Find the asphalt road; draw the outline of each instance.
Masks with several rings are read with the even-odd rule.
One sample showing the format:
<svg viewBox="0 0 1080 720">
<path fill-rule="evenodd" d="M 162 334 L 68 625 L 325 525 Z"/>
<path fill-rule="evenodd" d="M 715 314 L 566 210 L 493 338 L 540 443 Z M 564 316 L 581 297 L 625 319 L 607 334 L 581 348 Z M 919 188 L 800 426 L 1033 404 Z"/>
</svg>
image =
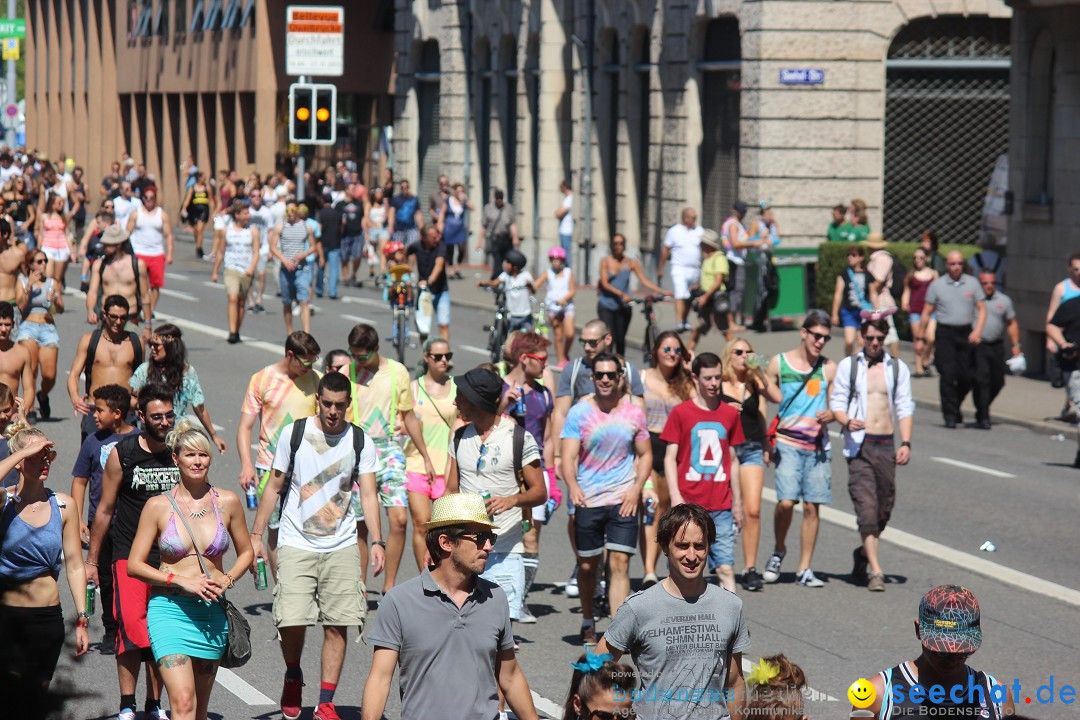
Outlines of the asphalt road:
<svg viewBox="0 0 1080 720">
<path fill-rule="evenodd" d="M 935 584 L 956 583 L 971 587 L 982 601 L 985 642 L 971 663 L 1009 683 L 1018 678 L 1033 702 L 1024 709 L 1031 717 L 1064 718 L 1080 714 L 1065 704 L 1039 705 L 1033 692 L 1053 675 L 1057 693 L 1063 684 L 1080 685 L 1080 623 L 1080 567 L 1075 559 L 1080 537 L 1075 517 L 1080 498 L 1080 478 L 1074 469 L 1044 458 L 1069 456 L 1048 437 L 1001 424 L 990 431 L 944 430 L 937 413 L 918 411 L 913 462 L 899 472 L 897 506 L 881 554 L 890 581 L 884 594 L 872 594 L 849 581 L 851 549 L 858 544 L 840 449 L 834 448 L 833 512 L 825 514 L 813 568 L 828 582 L 823 589 L 806 589 L 793 584 L 799 534 L 793 527 L 782 581 L 758 594 L 742 593 L 753 644 L 748 660 L 782 651 L 803 667 L 817 695 L 807 708 L 811 718 L 847 718 L 846 689 L 853 680 L 918 655 L 913 623 L 921 595 Z M 240 464 L 233 445 L 242 397 L 249 375 L 279 358 L 285 334 L 272 280 L 266 300 L 267 313 L 247 316 L 242 345 L 226 345 L 224 288 L 209 284 L 210 263 L 183 260 L 170 267 L 158 317 L 182 326 L 191 364 L 200 372 L 210 412 L 230 445 L 228 454 L 215 460 L 211 478 L 224 488 L 235 488 Z M 522 644 L 519 658 L 542 712 L 556 714 L 565 697 L 572 661 L 580 651 L 577 640 L 581 611 L 562 591 L 573 564 L 565 529 L 565 513 L 559 510 L 543 534 L 540 571 L 529 602 L 540 622 L 516 628 Z M 255 654 L 248 666 L 220 674 L 211 703 L 212 717 L 275 718 L 283 668 L 270 619 L 270 591 L 257 592 L 248 576 L 229 596 L 250 615 Z M 93 650 L 78 662 L 65 652 L 55 682 L 71 683 L 79 696 L 68 706 L 73 719 L 114 717 L 118 697 L 114 660 Z M 61 468 L 75 462 L 79 431 L 65 396 L 64 383 L 78 335 L 88 330 L 80 296 L 68 295 L 69 311 L 58 318 L 62 341 L 58 387 L 52 392 L 54 419 L 41 425 L 57 443 Z M 347 332 L 355 322 L 370 321 L 388 333 L 391 315 L 372 288 L 346 290 L 343 300 L 317 300 L 313 331 L 325 351 L 346 345 Z M 483 326 L 491 313 L 455 307 L 452 343 L 458 372 L 485 360 Z M 372 649 L 364 643 L 351 643 L 336 701 L 343 718 L 356 718 Z M 310 717 L 318 693 L 320 632 L 309 633 L 303 665 L 307 681 L 305 719 Z M 768 557 L 772 535 L 771 471 L 766 486 L 761 557 Z M 416 575 L 410 549 L 406 550 L 401 580 Z M 369 604 L 374 612 L 382 579 L 370 581 Z M 397 717 L 396 684 L 386 717 Z M 998 547 L 992 555 L 978 549 L 988 538 Z M 96 617 L 90 633 L 96 643 L 102 630 Z M 631 563 L 635 586 L 642 572 L 638 562 Z M 70 597 L 64 596 L 65 614 L 72 616 Z M 55 474 L 57 487 L 67 482 L 63 473 Z M 408 362 L 415 362 L 419 351 L 410 349 Z M 191 248 L 180 244 L 180 256 Z"/>
</svg>

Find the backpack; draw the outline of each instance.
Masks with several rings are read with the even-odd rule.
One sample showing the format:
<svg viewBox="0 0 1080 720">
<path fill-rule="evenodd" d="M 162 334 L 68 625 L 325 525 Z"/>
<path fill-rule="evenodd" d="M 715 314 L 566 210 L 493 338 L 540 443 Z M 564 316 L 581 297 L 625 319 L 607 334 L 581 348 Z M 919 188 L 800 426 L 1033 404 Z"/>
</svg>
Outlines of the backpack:
<svg viewBox="0 0 1080 720">
<path fill-rule="evenodd" d="M 906 285 L 907 269 L 895 254 L 888 252 L 893 261 L 890 273 L 891 284 L 889 290 L 895 301 L 899 304 L 902 300 L 903 291 Z"/>
<path fill-rule="evenodd" d="M 279 514 L 284 511 L 285 503 L 291 488 L 296 454 L 303 441 L 306 428 L 306 418 L 302 418 L 294 422 L 290 438 L 290 456 L 289 465 L 285 477 L 285 482 L 280 492 L 279 501 Z M 358 467 L 365 442 L 365 433 L 358 425 L 347 423 L 352 429 L 352 433 L 354 456 L 353 477 L 358 476 Z"/>
<path fill-rule="evenodd" d="M 523 468 L 523 455 L 525 436 L 526 432 L 522 426 L 515 422 L 513 426 L 513 463 L 514 471 L 520 485 L 524 485 Z M 460 443 L 466 430 L 470 425 L 464 425 L 454 432 L 453 443 L 455 458 L 457 457 Z"/>
<path fill-rule="evenodd" d="M 992 268 L 989 268 L 982 260 L 982 253 L 978 252 L 974 256 L 975 265 L 978 271 L 988 270 L 996 274 L 1004 258 L 999 252 L 998 257 Z"/>
<path fill-rule="evenodd" d="M 92 386 L 92 370 L 96 353 L 102 334 L 103 330 L 99 328 L 92 333 L 89 344 L 87 349 L 84 370 L 86 393 L 90 395 Z M 135 332 L 127 331 L 126 334 L 128 340 L 132 343 L 134 359 L 133 367 L 137 368 L 143 363 L 143 351 L 140 338 Z"/>
</svg>

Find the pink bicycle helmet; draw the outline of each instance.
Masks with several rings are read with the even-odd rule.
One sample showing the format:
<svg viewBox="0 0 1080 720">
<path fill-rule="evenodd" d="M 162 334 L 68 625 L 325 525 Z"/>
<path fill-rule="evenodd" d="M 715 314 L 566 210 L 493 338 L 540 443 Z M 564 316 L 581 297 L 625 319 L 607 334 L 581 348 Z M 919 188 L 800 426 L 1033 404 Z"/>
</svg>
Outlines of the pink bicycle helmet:
<svg viewBox="0 0 1080 720">
<path fill-rule="evenodd" d="M 566 258 L 566 252 L 564 248 L 560 247 L 553 247 L 548 254 L 549 259 L 553 259 L 557 258 L 565 260 Z"/>
</svg>

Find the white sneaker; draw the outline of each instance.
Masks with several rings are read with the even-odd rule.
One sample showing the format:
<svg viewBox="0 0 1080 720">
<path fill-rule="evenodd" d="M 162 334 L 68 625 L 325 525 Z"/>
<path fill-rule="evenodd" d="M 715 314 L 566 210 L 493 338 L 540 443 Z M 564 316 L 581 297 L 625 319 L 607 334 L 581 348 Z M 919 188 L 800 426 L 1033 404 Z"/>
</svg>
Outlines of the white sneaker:
<svg viewBox="0 0 1080 720">
<path fill-rule="evenodd" d="M 520 612 L 520 616 L 517 622 L 524 624 L 533 624 L 537 623 L 537 619 L 531 612 L 527 605 L 523 604 Z"/>
<path fill-rule="evenodd" d="M 762 574 L 763 579 L 765 583 L 775 583 L 779 580 L 781 564 L 785 553 L 773 553 L 769 558 Z"/>
<path fill-rule="evenodd" d="M 136 720 L 136 714 L 134 710 L 129 709 L 125 708 L 126 709 L 121 710 L 117 716 L 117 720 Z"/>
<path fill-rule="evenodd" d="M 565 595 L 570 598 L 578 598 L 580 594 L 576 576 L 572 576 L 565 585 Z"/>
<path fill-rule="evenodd" d="M 822 587 L 826 584 L 816 577 L 811 568 L 808 568 L 797 575 L 797 580 L 798 584 L 807 587 L 818 588 Z"/>
</svg>

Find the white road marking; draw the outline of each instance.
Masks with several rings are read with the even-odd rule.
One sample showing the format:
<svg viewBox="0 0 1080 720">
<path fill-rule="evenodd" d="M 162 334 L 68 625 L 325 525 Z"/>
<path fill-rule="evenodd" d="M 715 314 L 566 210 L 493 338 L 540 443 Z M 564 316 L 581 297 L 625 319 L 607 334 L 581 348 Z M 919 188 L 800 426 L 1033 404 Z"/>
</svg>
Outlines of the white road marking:
<svg viewBox="0 0 1080 720">
<path fill-rule="evenodd" d="M 249 705 L 276 705 L 275 701 L 265 695 L 229 669 L 219 667 L 217 672 L 216 681 L 243 701 Z"/>
<path fill-rule="evenodd" d="M 226 340 L 229 333 L 225 330 L 164 313 L 156 313 L 158 318 L 172 323 L 182 329 L 201 333 L 222 340 Z M 250 347 L 262 350 L 278 355 L 283 353 L 283 346 L 245 336 L 241 336 L 244 345 Z"/>
<path fill-rule="evenodd" d="M 190 302 L 198 302 L 199 298 L 196 296 L 186 292 L 168 289 L 166 288 L 160 288 L 159 290 L 160 294 L 168 297 L 172 297 Z"/>
<path fill-rule="evenodd" d="M 346 303 L 359 304 L 386 310 L 390 309 L 388 303 L 382 301 L 374 300 L 367 298 L 362 298 L 351 296 L 345 296 L 340 299 Z"/>
<path fill-rule="evenodd" d="M 932 457 L 930 459 L 937 462 L 969 470 L 1007 479 L 1015 478 L 1016 475 L 1005 472 L 944 457 Z"/>
<path fill-rule="evenodd" d="M 563 708 L 556 703 L 543 697 L 533 690 L 531 693 L 536 710 L 551 718 L 561 718 L 563 714 Z"/>
<path fill-rule="evenodd" d="M 359 316 L 348 314 L 342 314 L 338 317 L 348 320 L 352 322 L 368 324 L 374 325 L 377 321 L 367 318 Z"/>
<path fill-rule="evenodd" d="M 181 273 L 170 272 L 166 272 L 165 275 L 166 278 L 176 280 L 183 281 L 187 281 L 191 278 L 189 276 Z"/>
<path fill-rule="evenodd" d="M 203 286 L 210 288 L 216 289 L 220 289 L 224 287 L 223 283 L 217 282 L 217 283 L 207 280 L 202 282 Z"/>
<path fill-rule="evenodd" d="M 881 540 L 906 549 L 978 574 L 1007 583 L 1016 587 L 1080 607 L 1080 591 L 1075 590 L 990 561 L 976 555 L 970 554 L 898 529 L 894 527 L 887 527 L 881 536 Z M 854 515 L 830 507 L 820 506 L 819 511 L 822 520 L 857 533 L 857 521 Z M 775 504 L 777 500 L 775 489 L 764 487 L 761 498 Z M 801 504 L 795 508 L 801 513 Z"/>
<path fill-rule="evenodd" d="M 458 345 L 461 349 L 478 354 L 484 356 L 489 356 L 490 354 L 489 350 L 470 345 Z"/>
</svg>

